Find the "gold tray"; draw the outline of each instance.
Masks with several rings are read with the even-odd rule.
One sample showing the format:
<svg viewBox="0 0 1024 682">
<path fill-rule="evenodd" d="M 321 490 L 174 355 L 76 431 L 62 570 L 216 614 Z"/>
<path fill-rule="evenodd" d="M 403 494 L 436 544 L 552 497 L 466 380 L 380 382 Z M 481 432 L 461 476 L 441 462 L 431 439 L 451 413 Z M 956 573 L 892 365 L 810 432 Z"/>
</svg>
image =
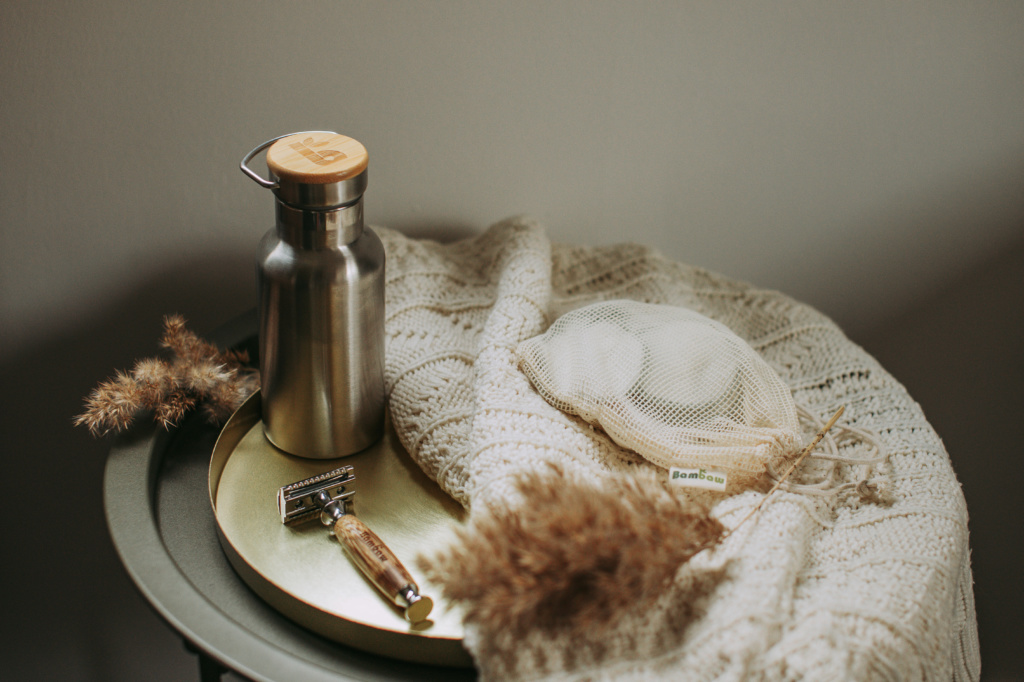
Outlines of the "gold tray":
<svg viewBox="0 0 1024 682">
<path fill-rule="evenodd" d="M 222 546 L 232 566 L 253 591 L 284 616 L 324 637 L 372 653 L 419 663 L 470 667 L 473 661 L 462 646 L 461 613 L 441 598 L 439 589 L 424 580 L 414 563 L 418 553 L 430 553 L 444 544 L 463 514 L 462 508 L 427 477 L 409 457 L 388 420 L 382 441 L 356 455 L 330 460 L 303 459 L 286 454 L 269 443 L 262 431 L 259 391 L 247 400 L 226 423 L 214 447 L 209 470 L 209 492 Z M 353 465 L 356 478 L 353 510 L 395 553 L 416 577 L 422 592 L 436 602 L 429 621 L 411 626 L 349 560 L 341 546 L 317 520 L 300 527 L 287 527 L 281 522 L 275 498 L 280 487 L 344 465 Z"/>
</svg>

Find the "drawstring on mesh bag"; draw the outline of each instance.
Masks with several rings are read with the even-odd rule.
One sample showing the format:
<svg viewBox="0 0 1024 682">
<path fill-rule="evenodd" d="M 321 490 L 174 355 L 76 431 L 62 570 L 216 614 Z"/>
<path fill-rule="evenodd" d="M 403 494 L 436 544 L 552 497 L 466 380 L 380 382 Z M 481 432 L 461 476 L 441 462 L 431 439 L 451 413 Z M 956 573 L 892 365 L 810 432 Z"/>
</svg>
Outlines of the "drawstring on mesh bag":
<svg viewBox="0 0 1024 682">
<path fill-rule="evenodd" d="M 845 494 L 854 493 L 860 500 L 888 505 L 893 499 L 887 480 L 878 474 L 888 458 L 882 442 L 871 432 L 843 424 L 836 423 L 833 430 L 827 430 L 820 444 L 820 449 L 810 452 L 798 481 L 790 477 L 780 486 L 787 491 L 821 497 L 838 497 Z M 824 429 L 823 422 L 804 407 L 796 405 L 801 420 L 814 430 Z M 843 465 L 856 467 L 853 480 L 842 480 Z M 776 481 L 782 478 L 774 466 L 769 466 L 766 474 Z"/>
</svg>

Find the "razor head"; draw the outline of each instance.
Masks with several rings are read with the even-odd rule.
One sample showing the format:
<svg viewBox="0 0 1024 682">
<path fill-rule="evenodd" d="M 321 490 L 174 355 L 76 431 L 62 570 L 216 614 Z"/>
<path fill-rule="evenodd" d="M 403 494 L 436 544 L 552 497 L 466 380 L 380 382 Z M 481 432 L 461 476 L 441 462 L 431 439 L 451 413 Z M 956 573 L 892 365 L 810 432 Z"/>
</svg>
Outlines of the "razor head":
<svg viewBox="0 0 1024 682">
<path fill-rule="evenodd" d="M 321 509 L 316 503 L 314 498 L 322 492 L 329 496 L 331 501 L 338 501 L 345 505 L 355 493 L 354 486 L 354 466 L 348 465 L 281 487 L 278 492 L 278 503 L 282 523 L 289 526 L 301 524 L 320 517 Z"/>
</svg>

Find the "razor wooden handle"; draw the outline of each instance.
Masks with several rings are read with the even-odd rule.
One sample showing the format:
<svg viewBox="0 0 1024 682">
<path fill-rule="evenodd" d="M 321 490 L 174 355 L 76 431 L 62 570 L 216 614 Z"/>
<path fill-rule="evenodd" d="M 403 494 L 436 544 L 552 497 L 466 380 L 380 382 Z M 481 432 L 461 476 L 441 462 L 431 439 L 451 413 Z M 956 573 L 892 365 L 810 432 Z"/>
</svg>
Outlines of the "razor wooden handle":
<svg viewBox="0 0 1024 682">
<path fill-rule="evenodd" d="M 383 541 L 356 516 L 346 513 L 336 521 L 332 531 L 345 548 L 356 565 L 373 583 L 382 592 L 394 603 L 404 610 L 407 618 L 414 623 L 426 617 L 432 606 L 431 599 L 418 595 L 418 588 L 413 577 Z M 412 603 L 404 596 L 411 586 L 417 598 Z"/>
</svg>

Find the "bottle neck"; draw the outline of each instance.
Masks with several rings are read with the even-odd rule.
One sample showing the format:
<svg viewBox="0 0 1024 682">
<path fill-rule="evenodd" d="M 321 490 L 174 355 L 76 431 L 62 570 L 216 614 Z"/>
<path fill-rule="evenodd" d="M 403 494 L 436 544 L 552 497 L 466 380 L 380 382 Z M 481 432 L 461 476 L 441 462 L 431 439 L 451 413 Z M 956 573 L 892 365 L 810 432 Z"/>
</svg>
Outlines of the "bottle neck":
<svg viewBox="0 0 1024 682">
<path fill-rule="evenodd" d="M 360 237 L 363 231 L 363 202 L 361 197 L 354 202 L 340 208 L 329 210 L 303 210 L 292 207 L 280 201 L 275 201 L 276 207 L 277 232 L 280 239 L 296 248 L 303 249 L 333 248 L 350 244 Z"/>
</svg>

